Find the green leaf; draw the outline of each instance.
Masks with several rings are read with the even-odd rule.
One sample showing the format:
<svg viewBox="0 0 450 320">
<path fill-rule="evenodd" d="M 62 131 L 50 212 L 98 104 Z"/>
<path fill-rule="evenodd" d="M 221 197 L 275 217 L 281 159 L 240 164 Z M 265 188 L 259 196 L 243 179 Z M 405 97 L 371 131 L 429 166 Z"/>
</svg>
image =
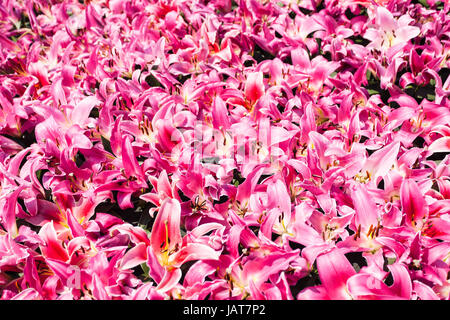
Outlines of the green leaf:
<svg viewBox="0 0 450 320">
<path fill-rule="evenodd" d="M 428 5 L 427 0 L 419 0 L 419 3 L 423 5 L 424 7 L 429 8 L 429 3 Z"/>
<path fill-rule="evenodd" d="M 38 180 L 42 183 L 42 178 L 45 172 L 50 171 L 46 169 L 40 169 L 36 171 L 36 176 Z"/>
<path fill-rule="evenodd" d="M 380 91 L 379 91 L 375 89 L 368 89 L 369 96 L 370 95 L 380 94 Z"/>
<path fill-rule="evenodd" d="M 236 169 L 234 169 L 233 172 L 233 178 L 231 182 L 231 184 L 235 185 L 236 187 L 238 186 L 245 181 L 245 178 L 243 178 L 240 172 Z"/>
<path fill-rule="evenodd" d="M 396 260 L 396 258 L 387 258 L 387 264 L 390 265 L 394 264 Z"/>
</svg>

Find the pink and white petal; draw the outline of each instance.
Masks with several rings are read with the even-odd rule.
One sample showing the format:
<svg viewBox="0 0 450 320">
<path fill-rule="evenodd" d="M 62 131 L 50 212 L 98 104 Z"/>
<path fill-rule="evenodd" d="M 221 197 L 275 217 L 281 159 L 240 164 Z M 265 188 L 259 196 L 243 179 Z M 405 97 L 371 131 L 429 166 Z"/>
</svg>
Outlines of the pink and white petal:
<svg viewBox="0 0 450 320">
<path fill-rule="evenodd" d="M 412 292 L 412 282 L 407 268 L 402 264 L 397 263 L 392 265 L 388 265 L 389 271 L 390 269 L 393 279 L 393 285 L 389 288 L 400 297 L 404 299 L 410 299 Z"/>
<path fill-rule="evenodd" d="M 27 288 L 16 295 L 10 298 L 10 300 L 38 300 L 42 299 L 41 295 L 39 293 L 36 289 L 32 288 Z"/>
<path fill-rule="evenodd" d="M 245 96 L 248 100 L 252 102 L 256 102 L 265 92 L 265 89 L 263 80 L 263 76 L 262 72 L 253 72 L 249 74 L 248 73 L 247 79 L 245 83 L 245 88 L 244 90 Z"/>
<path fill-rule="evenodd" d="M 147 255 L 147 245 L 144 243 L 139 243 L 134 247 L 127 252 L 123 257 L 120 264 L 120 268 L 123 269 L 131 269 L 140 264 L 146 262 L 148 258 Z"/>
<path fill-rule="evenodd" d="M 386 8 L 382 6 L 378 6 L 376 9 L 376 23 L 384 30 L 394 30 L 397 28 L 397 24 L 391 12 Z"/>
<path fill-rule="evenodd" d="M 163 293 L 168 291 L 175 287 L 178 283 L 182 276 L 182 272 L 179 268 L 175 268 L 170 270 L 166 270 L 163 277 L 160 282 L 159 282 L 157 287 L 157 291 Z"/>
<path fill-rule="evenodd" d="M 358 183 L 354 183 L 350 190 L 350 193 L 353 201 L 355 212 L 355 223 L 358 228 L 361 224 L 361 229 L 366 232 L 369 230 L 370 226 L 376 227 L 378 223 L 378 210 L 376 204 L 373 199 L 368 192 L 366 187 Z"/>
<path fill-rule="evenodd" d="M 444 136 L 446 137 L 442 137 L 432 142 L 430 146 L 428 147 L 428 151 L 435 153 L 438 152 L 450 152 L 450 136 Z"/>
<path fill-rule="evenodd" d="M 297 295 L 297 299 L 300 300 L 331 300 L 330 296 L 328 294 L 327 290 L 322 286 L 315 286 L 313 287 L 309 287 L 304 289 Z"/>
<path fill-rule="evenodd" d="M 415 181 L 409 178 L 404 180 L 401 185 L 400 192 L 400 197 L 402 208 L 407 217 L 405 223 L 415 228 L 418 223 L 420 227 L 423 223 L 422 219 L 428 214 L 428 207 L 424 197 Z"/>
<path fill-rule="evenodd" d="M 151 245 L 156 255 L 164 248 L 168 250 L 173 250 L 176 246 L 180 246 L 182 242 L 180 227 L 181 211 L 181 207 L 179 201 L 175 199 L 166 198 L 163 202 L 156 217 L 151 234 Z"/>
<path fill-rule="evenodd" d="M 385 283 L 369 274 L 365 273 L 359 273 L 349 279 L 347 283 L 348 289 L 352 296 L 362 299 L 390 300 L 399 298 L 393 295 L 389 287 Z"/>
<path fill-rule="evenodd" d="M 324 254 L 319 255 L 316 260 L 317 262 L 317 267 L 322 284 L 327 291 L 331 299 L 338 300 L 346 300 L 352 298 L 347 290 L 347 280 L 356 274 L 354 269 L 346 257 L 338 248 L 335 248 Z"/>
<path fill-rule="evenodd" d="M 206 245 L 198 243 L 189 243 L 171 256 L 169 258 L 169 263 L 172 262 L 171 265 L 178 267 L 182 265 L 183 263 L 194 260 L 218 260 L 220 256 L 220 252 L 216 251 L 210 247 Z"/>
<path fill-rule="evenodd" d="M 413 280 L 413 289 L 415 293 L 420 300 L 440 300 L 439 296 L 428 286 L 425 284 L 417 280 Z"/>
<path fill-rule="evenodd" d="M 395 38 L 394 43 L 403 43 L 408 41 L 416 37 L 420 34 L 420 28 L 413 26 L 403 26 L 395 30 Z"/>
</svg>

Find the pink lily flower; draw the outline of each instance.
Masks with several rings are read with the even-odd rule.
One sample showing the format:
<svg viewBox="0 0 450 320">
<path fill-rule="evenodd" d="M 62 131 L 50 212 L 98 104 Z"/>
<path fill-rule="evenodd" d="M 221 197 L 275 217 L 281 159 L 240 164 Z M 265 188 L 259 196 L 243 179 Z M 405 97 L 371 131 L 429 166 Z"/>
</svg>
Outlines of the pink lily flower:
<svg viewBox="0 0 450 320">
<path fill-rule="evenodd" d="M 191 243 L 182 238 L 180 230 L 181 207 L 179 202 L 175 199 L 166 198 L 163 202 L 156 217 L 151 235 L 149 248 L 143 243 L 139 244 L 128 252 L 124 258 L 122 268 L 129 268 L 146 261 L 149 266 L 154 266 L 153 277 L 158 283 L 157 291 L 165 292 L 171 290 L 177 284 L 181 277 L 181 272 L 180 268 L 183 263 L 193 260 L 206 259 L 217 260 L 220 254 L 209 246 L 199 243 Z"/>
<path fill-rule="evenodd" d="M 400 79 L 400 84 L 403 88 L 410 84 L 423 85 L 427 84 L 432 78 L 436 81 L 441 82 L 440 78 L 437 74 L 436 70 L 438 70 L 439 66 L 442 61 L 442 57 L 433 57 L 433 55 L 430 51 L 426 50 L 420 55 L 416 52 L 418 51 L 412 49 L 409 56 L 411 68 L 412 72 L 408 72 L 403 75 Z"/>
<path fill-rule="evenodd" d="M 317 268 L 322 285 L 304 289 L 298 294 L 297 299 L 302 300 L 348 300 L 353 298 L 347 287 L 347 281 L 353 276 L 357 274 L 350 263 L 344 255 L 339 249 L 332 249 L 331 251 L 319 255 L 316 260 L 317 264 Z"/>
<path fill-rule="evenodd" d="M 317 266 L 322 285 L 308 288 L 299 293 L 298 299 L 320 299 L 345 300 L 358 298 L 363 299 L 410 299 L 412 292 L 412 284 L 411 279 L 405 266 L 401 264 L 388 265 L 394 280 L 393 285 L 388 286 L 381 280 L 368 273 L 361 272 L 357 273 L 342 252 L 337 249 L 333 249 L 327 253 L 323 253 L 317 257 Z"/>
<path fill-rule="evenodd" d="M 395 19 L 389 10 L 382 6 L 378 6 L 376 9 L 374 25 L 368 28 L 364 35 L 365 38 L 371 41 L 368 47 L 371 48 L 382 48 L 387 50 L 393 47 L 399 46 L 403 47 L 410 39 L 417 37 L 420 33 L 420 28 L 410 25 L 412 18 L 407 15 L 403 15 L 399 19 Z"/>
<path fill-rule="evenodd" d="M 17 267 L 20 263 L 25 261 L 25 260 L 29 255 L 25 247 L 15 242 L 11 237 L 11 236 L 3 232 L 0 235 L 0 251 L 1 255 L 0 264 L 0 270 L 6 270 L 11 267 L 13 268 Z"/>
<path fill-rule="evenodd" d="M 394 264 L 388 266 L 393 278 L 394 283 L 390 286 L 388 286 L 381 280 L 369 274 L 360 273 L 348 279 L 347 286 L 350 293 L 355 297 L 362 299 L 390 300 L 399 299 L 404 299 L 408 300 L 411 299 L 412 291 L 412 283 L 407 268 L 402 264 Z"/>
<path fill-rule="evenodd" d="M 318 56 L 310 60 L 309 56 L 306 50 L 302 48 L 297 48 L 291 52 L 291 56 L 293 65 L 309 75 L 309 78 L 306 85 L 300 84 L 301 87 L 305 87 L 306 92 L 311 93 L 315 96 L 317 96 L 323 88 L 325 82 L 333 71 L 337 70 L 339 63 L 332 61 L 333 62 L 328 61 L 321 56 Z"/>
<path fill-rule="evenodd" d="M 405 213 L 405 223 L 409 226 L 413 228 L 419 230 L 423 228 L 424 222 L 428 217 L 429 209 L 424 197 L 421 192 L 416 182 L 411 179 L 405 179 L 402 184 L 400 192 L 401 200 L 402 207 Z"/>
<path fill-rule="evenodd" d="M 149 177 L 150 182 L 153 186 L 154 192 L 146 193 L 141 195 L 140 198 L 143 200 L 151 202 L 159 207 L 164 199 L 169 198 L 173 198 L 175 194 L 175 184 L 170 182 L 166 171 L 164 169 L 156 180 L 154 177 Z M 150 213 L 153 214 L 153 211 Z"/>
<path fill-rule="evenodd" d="M 450 89 L 449 3 L 435 0 L 419 1 L 362 0 L 350 1 L 293 0 L 133 1 L 26 1 L 7 0 L 0 7 L 0 239 L 0 299 L 87 300 L 168 299 L 255 299 L 259 300 L 324 299 L 448 299 L 450 291 L 449 269 L 450 217 L 450 139 Z"/>
<path fill-rule="evenodd" d="M 17 204 L 18 197 L 25 186 L 22 185 L 15 190 L 11 190 L 7 196 L 3 194 L 3 196 L 0 200 L 2 204 L 3 209 L 0 216 L 1 220 L 0 221 L 5 230 L 10 233 L 12 237 L 16 237 L 18 234 L 18 230 L 16 220 L 16 215 L 18 211 Z"/>
</svg>

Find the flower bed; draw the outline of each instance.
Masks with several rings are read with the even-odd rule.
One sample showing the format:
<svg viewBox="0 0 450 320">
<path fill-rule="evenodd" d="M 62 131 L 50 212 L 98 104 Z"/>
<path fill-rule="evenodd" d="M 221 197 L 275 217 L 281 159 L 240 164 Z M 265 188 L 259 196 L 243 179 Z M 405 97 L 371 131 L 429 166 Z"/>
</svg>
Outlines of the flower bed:
<svg viewBox="0 0 450 320">
<path fill-rule="evenodd" d="M 0 7 L 0 295 L 2 299 L 258 299 L 449 299 L 450 290 L 450 99 L 450 4 L 433 0 L 350 1 L 316 0 L 106 1 L 6 1 Z"/>
</svg>

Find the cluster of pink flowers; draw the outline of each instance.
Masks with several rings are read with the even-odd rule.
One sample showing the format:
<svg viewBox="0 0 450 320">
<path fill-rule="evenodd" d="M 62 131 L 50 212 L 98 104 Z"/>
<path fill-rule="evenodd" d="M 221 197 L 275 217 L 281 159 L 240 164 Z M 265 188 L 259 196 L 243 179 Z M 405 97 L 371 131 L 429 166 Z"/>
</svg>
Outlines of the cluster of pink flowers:
<svg viewBox="0 0 450 320">
<path fill-rule="evenodd" d="M 430 0 L 294 0 L 84 0 L 1 0 L 0 13 L 0 299 L 373 299 L 450 299 L 450 61 L 450 2 Z"/>
</svg>

